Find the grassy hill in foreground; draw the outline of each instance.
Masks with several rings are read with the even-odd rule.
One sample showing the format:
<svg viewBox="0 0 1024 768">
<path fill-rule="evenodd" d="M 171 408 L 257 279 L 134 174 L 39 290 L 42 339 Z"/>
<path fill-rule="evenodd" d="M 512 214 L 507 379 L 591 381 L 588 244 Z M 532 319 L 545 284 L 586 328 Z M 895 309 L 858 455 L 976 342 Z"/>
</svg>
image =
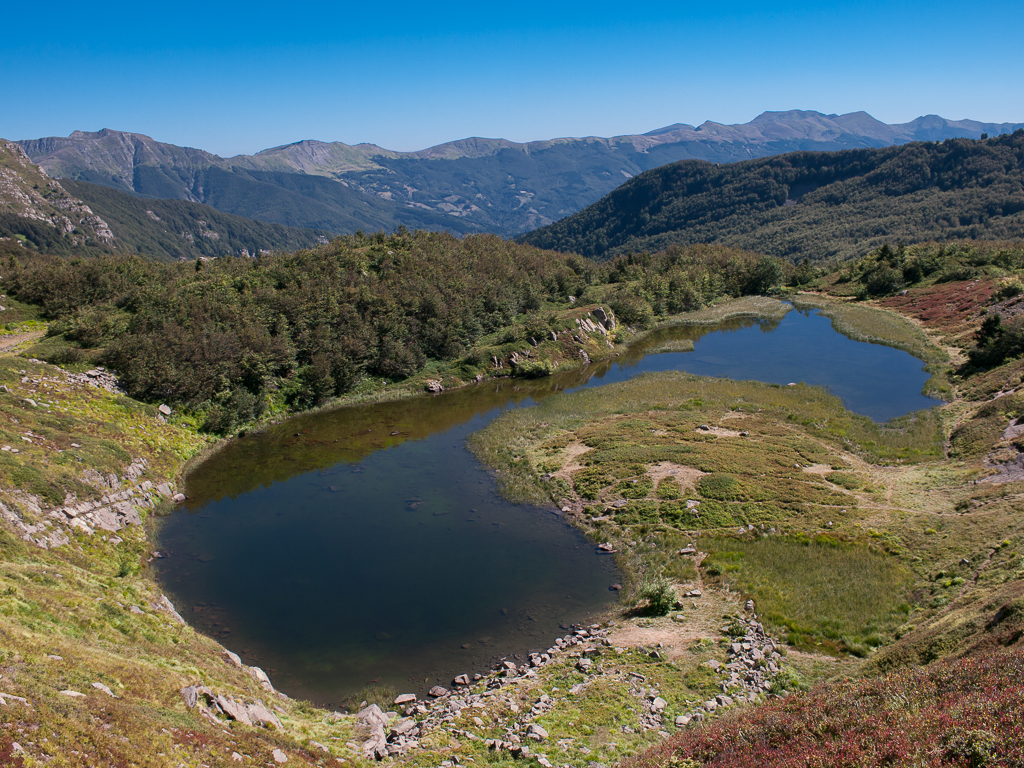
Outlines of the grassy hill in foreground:
<svg viewBox="0 0 1024 768">
<path fill-rule="evenodd" d="M 520 237 L 523 243 L 600 258 L 628 252 L 659 251 L 672 244 L 719 243 L 791 259 L 809 258 L 813 261 L 858 256 L 884 242 L 965 239 L 1019 239 L 1024 237 L 1024 129 L 1012 134 L 984 140 L 961 139 L 830 153 L 800 152 L 727 165 L 695 161 L 682 161 L 641 174 L 579 213 Z"/>
</svg>

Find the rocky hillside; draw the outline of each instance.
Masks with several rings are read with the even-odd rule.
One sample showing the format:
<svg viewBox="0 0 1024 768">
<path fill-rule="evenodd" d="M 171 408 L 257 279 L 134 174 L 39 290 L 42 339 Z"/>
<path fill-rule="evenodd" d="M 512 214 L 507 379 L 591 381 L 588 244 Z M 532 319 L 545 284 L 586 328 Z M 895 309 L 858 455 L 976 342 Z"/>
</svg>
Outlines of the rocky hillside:
<svg viewBox="0 0 1024 768">
<path fill-rule="evenodd" d="M 28 158 L 19 145 L 13 142 L 0 140 L 0 235 L 24 242 L 40 240 L 48 244 L 62 244 L 65 249 L 90 247 L 103 250 L 109 249 L 115 239 L 107 222 L 95 214 L 90 207 L 67 192 L 60 183 L 52 179 Z"/>
<path fill-rule="evenodd" d="M 551 223 L 584 208 L 639 173 L 686 158 L 728 163 L 796 151 L 831 151 L 961 137 L 977 138 L 1011 132 L 1022 125 L 949 120 L 929 115 L 904 124 L 887 125 L 862 112 L 839 115 L 793 110 L 764 113 L 747 124 L 725 125 L 709 121 L 697 127 L 678 123 L 638 135 L 552 139 L 521 144 L 502 139 L 468 138 L 413 152 L 396 152 L 374 145 L 308 140 L 225 159 L 200 150 L 160 143 L 144 135 L 108 130 L 21 141 L 27 153 L 54 176 L 89 181 L 146 196 L 206 203 L 226 212 L 286 225 L 326 229 L 337 233 L 405 226 L 462 232 L 485 231 L 511 236 Z"/>
<path fill-rule="evenodd" d="M 233 255 L 250 255 L 278 250 L 293 250 L 326 242 L 328 233 L 268 224 L 221 212 L 209 206 L 182 200 L 148 200 L 104 186 L 82 181 L 57 181 L 29 159 L 17 143 L 0 140 L 0 237 L 14 238 L 24 246 L 43 253 L 91 255 L 113 251 L 137 253 L 162 261 Z"/>
<path fill-rule="evenodd" d="M 523 243 L 600 258 L 633 251 L 658 251 L 674 244 L 718 243 L 782 257 L 819 259 L 857 257 L 887 241 L 921 242 L 973 238 L 1012 240 L 1024 237 L 1024 132 L 1023 128 L 1011 134 L 983 140 L 959 139 L 829 153 L 801 152 L 721 166 L 702 161 L 684 161 L 651 170 L 627 182 L 600 201 L 570 217 L 522 237 Z"/>
</svg>

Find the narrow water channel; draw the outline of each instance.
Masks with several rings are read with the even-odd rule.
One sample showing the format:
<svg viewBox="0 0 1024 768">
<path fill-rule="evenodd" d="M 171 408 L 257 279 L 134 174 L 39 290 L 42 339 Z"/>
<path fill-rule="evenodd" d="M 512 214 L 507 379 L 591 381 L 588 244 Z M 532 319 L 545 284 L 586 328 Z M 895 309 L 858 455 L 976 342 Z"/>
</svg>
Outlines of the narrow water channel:
<svg viewBox="0 0 1024 768">
<path fill-rule="evenodd" d="M 659 331 L 605 364 L 534 381 L 502 379 L 439 395 L 300 416 L 255 435 L 235 440 L 187 477 L 187 502 L 161 525 L 160 544 L 169 557 L 156 561 L 159 579 L 182 613 L 199 630 L 215 636 L 249 663 L 265 668 L 282 691 L 329 707 L 369 685 L 389 685 L 401 691 L 419 691 L 465 672 L 484 671 L 496 657 L 546 648 L 563 627 L 601 612 L 617 598 L 609 586 L 620 580 L 610 556 L 600 554 L 554 510 L 511 504 L 497 496 L 493 477 L 465 449 L 465 438 L 508 408 L 523 407 L 560 392 L 624 380 L 646 371 L 676 370 L 785 384 L 795 380 L 827 387 L 852 409 L 880 421 L 937 404 L 919 393 L 928 377 L 920 360 L 896 349 L 850 341 L 817 314 L 792 311 L 780 322 L 734 320 L 716 328 L 681 327 Z M 649 351 L 678 340 L 693 340 L 693 352 L 653 354 Z"/>
</svg>

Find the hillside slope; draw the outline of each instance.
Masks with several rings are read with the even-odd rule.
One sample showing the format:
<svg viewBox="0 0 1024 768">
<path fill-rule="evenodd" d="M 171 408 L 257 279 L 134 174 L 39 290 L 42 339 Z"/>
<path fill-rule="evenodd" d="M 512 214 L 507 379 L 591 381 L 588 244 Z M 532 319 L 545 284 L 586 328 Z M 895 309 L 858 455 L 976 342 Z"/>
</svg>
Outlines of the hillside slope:
<svg viewBox="0 0 1024 768">
<path fill-rule="evenodd" d="M 905 124 L 887 125 L 862 112 L 828 116 L 814 111 L 765 112 L 747 124 L 727 125 L 708 121 L 698 127 L 678 123 L 637 136 L 565 138 L 519 143 L 502 139 L 468 138 L 413 152 L 395 152 L 375 145 L 307 140 L 225 159 L 200 150 L 165 144 L 139 134 L 108 130 L 21 141 L 28 155 L 57 177 L 84 180 L 147 196 L 207 203 L 222 211 L 287 225 L 329 229 L 337 233 L 394 228 L 399 225 L 464 232 L 485 231 L 511 236 L 551 223 L 596 201 L 634 175 L 687 158 L 726 163 L 796 151 L 826 151 L 885 146 L 909 142 L 1012 132 L 1021 125 L 947 120 L 937 116 L 922 117 Z M 318 184 L 313 180 L 334 181 L 341 184 Z"/>
<path fill-rule="evenodd" d="M 146 200 L 108 187 L 81 181 L 56 181 L 28 159 L 19 144 L 0 140 L 0 238 L 11 238 L 40 253 L 88 255 L 116 252 L 138 253 L 160 261 L 234 255 L 254 255 L 262 251 L 293 250 L 325 242 L 327 233 L 264 223 L 220 212 L 209 206 L 182 200 Z"/>
<path fill-rule="evenodd" d="M 895 147 L 824 153 L 801 152 L 724 166 L 687 160 L 644 173 L 578 214 L 523 236 L 522 242 L 599 258 L 632 251 L 655 251 L 673 244 L 720 243 L 784 257 L 849 258 L 890 240 L 913 242 L 966 238 L 1017 239 L 1024 235 L 1024 131 L 985 140 L 955 139 L 939 143 L 921 142 Z"/>
</svg>

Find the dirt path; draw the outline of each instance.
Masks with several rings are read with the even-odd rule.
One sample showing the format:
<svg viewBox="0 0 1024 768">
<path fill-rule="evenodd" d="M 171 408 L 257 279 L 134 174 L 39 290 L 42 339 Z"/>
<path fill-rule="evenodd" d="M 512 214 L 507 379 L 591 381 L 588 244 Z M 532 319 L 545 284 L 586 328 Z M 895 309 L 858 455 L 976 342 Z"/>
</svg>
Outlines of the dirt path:
<svg viewBox="0 0 1024 768">
<path fill-rule="evenodd" d="M 38 340 L 45 335 L 45 331 L 42 330 L 19 334 L 5 335 L 0 336 L 0 355 L 7 355 L 12 354 L 20 348 Z"/>
</svg>

